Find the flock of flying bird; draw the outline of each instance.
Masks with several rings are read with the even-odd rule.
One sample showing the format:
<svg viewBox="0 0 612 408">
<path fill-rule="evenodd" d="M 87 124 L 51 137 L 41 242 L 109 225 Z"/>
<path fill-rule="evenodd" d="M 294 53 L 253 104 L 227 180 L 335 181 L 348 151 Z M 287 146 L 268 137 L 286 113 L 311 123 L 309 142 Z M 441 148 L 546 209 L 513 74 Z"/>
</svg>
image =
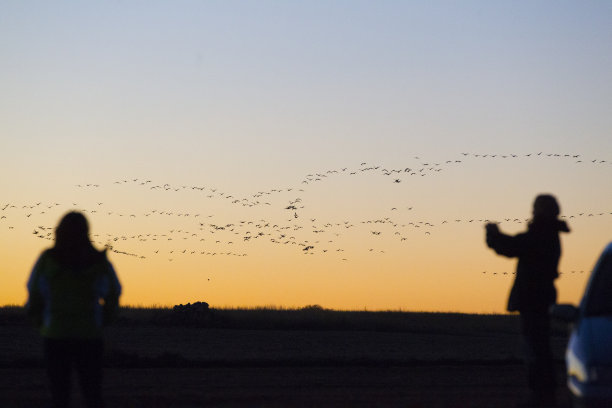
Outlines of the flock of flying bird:
<svg viewBox="0 0 612 408">
<path fill-rule="evenodd" d="M 422 238 L 430 235 L 446 224 L 482 224 L 490 221 L 484 218 L 454 218 L 435 221 L 398 221 L 392 214 L 412 214 L 413 206 L 398 206 L 390 208 L 390 215 L 373 219 L 330 221 L 304 216 L 306 205 L 302 195 L 310 184 L 323 182 L 327 179 L 341 175 L 352 177 L 366 173 L 377 174 L 388 178 L 395 184 L 402 183 L 408 177 L 422 177 L 431 176 L 471 159 L 509 159 L 544 158 L 569 160 L 577 164 L 607 165 L 612 162 L 604 160 L 585 160 L 579 155 L 541 153 L 519 154 L 482 154 L 462 153 L 460 158 L 441 162 L 426 162 L 418 157 L 413 158 L 419 162 L 418 166 L 390 169 L 364 163 L 352 170 L 347 167 L 308 174 L 300 182 L 300 187 L 276 188 L 242 197 L 213 187 L 163 184 L 136 178 L 113 181 L 113 185 L 157 191 L 174 192 L 190 191 L 208 199 L 224 199 L 230 204 L 249 208 L 263 206 L 279 210 L 280 218 L 260 218 L 256 220 L 237 220 L 233 222 L 218 222 L 215 216 L 197 212 L 155 209 L 144 212 L 124 212 L 111 210 L 102 200 L 87 208 L 82 208 L 77 202 L 20 204 L 10 203 L 0 205 L 0 232 L 4 223 L 9 231 L 15 228 L 8 222 L 18 212 L 17 216 L 39 220 L 40 215 L 51 214 L 56 215 L 58 209 L 77 208 L 94 217 L 115 217 L 127 220 L 138 219 L 168 219 L 176 226 L 165 231 L 125 234 L 92 234 L 92 240 L 118 254 L 144 259 L 151 257 L 165 256 L 172 262 L 177 256 L 196 255 L 244 257 L 248 255 L 246 247 L 256 241 L 265 241 L 274 244 L 297 248 L 303 255 L 336 254 L 338 259 L 344 261 L 348 260 L 347 249 L 340 245 L 340 236 L 360 234 L 359 241 L 368 244 L 364 250 L 369 253 L 386 253 L 381 247 L 381 237 L 390 237 L 400 243 L 413 240 L 416 232 Z M 53 226 L 35 225 L 31 234 L 41 239 L 53 240 Z M 600 217 L 612 215 L 612 212 L 583 212 L 564 216 L 569 219 L 581 217 Z M 100 189 L 103 184 L 76 184 L 77 189 Z M 527 219 L 507 217 L 501 223 L 526 223 Z M 512 272 L 483 272 L 484 276 L 507 276 Z M 286 199 L 285 203 L 279 204 L 275 197 L 282 197 Z M 585 272 L 574 270 L 565 274 L 581 274 Z M 228 248 L 238 248 L 229 252 Z M 126 248 L 139 248 L 134 251 Z"/>
</svg>

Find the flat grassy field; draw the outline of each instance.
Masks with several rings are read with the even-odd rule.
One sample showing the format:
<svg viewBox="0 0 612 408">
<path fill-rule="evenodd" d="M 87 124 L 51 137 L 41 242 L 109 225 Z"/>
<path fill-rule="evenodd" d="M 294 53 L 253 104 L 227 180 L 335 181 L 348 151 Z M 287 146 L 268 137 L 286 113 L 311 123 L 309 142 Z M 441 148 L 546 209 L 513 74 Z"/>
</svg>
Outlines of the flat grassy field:
<svg viewBox="0 0 612 408">
<path fill-rule="evenodd" d="M 180 312 L 169 309 L 122 309 L 118 321 L 106 331 L 106 365 L 105 394 L 110 407 L 279 407 L 283 406 L 362 407 L 374 406 L 405 407 L 511 407 L 524 394 L 526 382 L 522 365 L 517 316 L 504 315 L 478 315 L 396 312 L 334 311 L 312 307 L 293 310 L 273 309 L 214 309 L 196 312 Z M 0 310 L 0 407 L 42 406 L 47 397 L 40 339 L 35 330 L 27 324 L 23 310 L 15 307 Z M 566 401 L 563 354 L 567 339 L 566 328 L 560 325 L 554 328 L 553 347 L 558 364 L 559 398 L 563 405 Z"/>
</svg>

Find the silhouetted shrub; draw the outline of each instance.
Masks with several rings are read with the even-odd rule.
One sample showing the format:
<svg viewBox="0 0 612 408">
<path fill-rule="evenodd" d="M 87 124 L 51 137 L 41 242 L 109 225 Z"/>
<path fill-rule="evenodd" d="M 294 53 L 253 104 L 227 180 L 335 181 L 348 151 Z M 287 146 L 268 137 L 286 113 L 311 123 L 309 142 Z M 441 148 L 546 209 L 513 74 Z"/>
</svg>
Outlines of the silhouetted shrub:
<svg viewBox="0 0 612 408">
<path fill-rule="evenodd" d="M 192 304 L 190 303 L 184 305 L 180 304 L 173 307 L 171 315 L 167 316 L 168 321 L 164 322 L 175 325 L 190 326 L 205 326 L 211 321 L 211 311 L 207 302 L 196 302 Z M 162 321 L 166 319 L 162 319 Z"/>
<path fill-rule="evenodd" d="M 196 302 L 192 304 L 190 303 L 185 305 L 181 304 L 174 306 L 173 309 L 174 312 L 183 313 L 183 312 L 192 313 L 205 313 L 209 311 L 209 304 L 206 302 Z"/>
<path fill-rule="evenodd" d="M 303 307 L 301 310 L 306 311 L 324 311 L 325 309 L 321 306 L 317 304 L 312 304 L 314 305 L 308 305 Z"/>
</svg>

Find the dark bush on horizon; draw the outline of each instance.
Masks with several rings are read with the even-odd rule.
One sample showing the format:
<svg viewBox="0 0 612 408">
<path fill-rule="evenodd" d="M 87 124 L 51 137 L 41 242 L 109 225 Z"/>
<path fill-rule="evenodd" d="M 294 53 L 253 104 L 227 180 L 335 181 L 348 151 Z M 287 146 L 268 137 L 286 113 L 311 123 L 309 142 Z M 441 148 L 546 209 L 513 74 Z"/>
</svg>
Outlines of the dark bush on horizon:
<svg viewBox="0 0 612 408">
<path fill-rule="evenodd" d="M 314 305 L 308 305 L 301 308 L 302 311 L 325 311 L 326 309 L 321 306 L 317 304 L 312 304 Z"/>
<path fill-rule="evenodd" d="M 196 302 L 192 304 L 191 303 L 175 305 L 173 308 L 173 311 L 179 313 L 205 313 L 209 311 L 209 304 L 206 302 Z"/>
<path fill-rule="evenodd" d="M 211 319 L 211 311 L 207 302 L 198 302 L 193 303 L 181 304 L 173 306 L 172 313 L 167 317 L 172 325 L 193 326 L 207 326 Z"/>
</svg>

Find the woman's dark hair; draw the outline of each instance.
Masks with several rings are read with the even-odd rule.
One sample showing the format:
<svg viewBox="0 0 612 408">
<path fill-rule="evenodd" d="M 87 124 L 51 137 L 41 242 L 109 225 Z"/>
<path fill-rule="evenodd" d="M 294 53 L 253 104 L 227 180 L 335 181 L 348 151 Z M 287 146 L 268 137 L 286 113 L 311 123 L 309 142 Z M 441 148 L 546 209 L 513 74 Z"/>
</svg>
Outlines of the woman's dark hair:
<svg viewBox="0 0 612 408">
<path fill-rule="evenodd" d="M 55 231 L 55 244 L 51 251 L 51 255 L 63 266 L 74 268 L 83 268 L 100 261 L 105 258 L 105 252 L 96 250 L 89 239 L 89 226 L 87 220 L 83 214 L 79 212 L 73 211 L 66 214 L 60 221 Z"/>
</svg>

